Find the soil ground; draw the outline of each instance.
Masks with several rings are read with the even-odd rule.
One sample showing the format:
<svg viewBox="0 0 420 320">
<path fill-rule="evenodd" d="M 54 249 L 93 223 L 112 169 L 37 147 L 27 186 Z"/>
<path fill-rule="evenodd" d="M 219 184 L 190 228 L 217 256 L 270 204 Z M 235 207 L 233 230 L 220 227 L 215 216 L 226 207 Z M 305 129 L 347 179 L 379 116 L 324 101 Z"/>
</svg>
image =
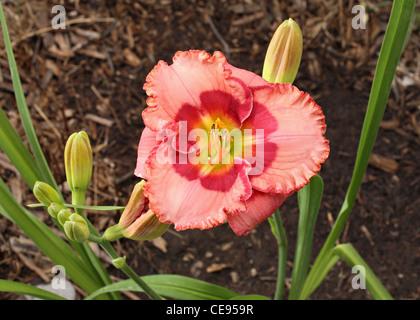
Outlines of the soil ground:
<svg viewBox="0 0 420 320">
<path fill-rule="evenodd" d="M 136 149 L 143 127 L 141 112 L 146 106 L 146 96 L 142 86 L 148 73 L 160 59 L 169 62 L 177 50 L 199 49 L 224 52 L 231 64 L 260 74 L 269 40 L 279 23 L 291 16 L 301 27 L 304 38 L 304 49 L 301 66 L 294 84 L 311 95 L 323 109 L 328 127 L 326 135 L 330 141 L 331 153 L 320 173 L 324 181 L 324 195 L 314 234 L 313 259 L 319 251 L 341 206 L 350 180 L 377 59 L 391 7 L 378 1 L 366 1 L 368 20 L 365 29 L 353 29 L 351 8 L 358 3 L 351 1 L 270 1 L 207 1 L 197 0 L 83 1 L 63 1 L 69 26 L 64 30 L 48 29 L 52 20 L 51 8 L 59 1 L 5 1 L 4 7 L 19 69 L 38 137 L 54 174 L 64 193 L 70 195 L 64 184 L 63 149 L 66 138 L 75 131 L 86 130 L 94 148 L 94 169 L 92 185 L 88 193 L 88 205 L 125 205 L 133 186 L 139 180 L 132 175 L 136 161 Z M 395 299 L 420 299 L 419 211 L 420 201 L 420 76 L 419 59 L 420 38 L 417 24 L 403 54 L 367 172 L 354 208 L 339 243 L 352 243 Z M 276 277 L 277 255 L 276 244 L 267 222 L 257 227 L 249 236 L 238 237 L 225 225 L 205 231 L 192 230 L 177 232 L 171 229 L 157 241 L 137 242 L 125 239 L 117 241 L 115 247 L 141 275 L 163 273 L 186 275 L 225 286 L 242 294 L 256 293 L 273 297 Z M 34 284 L 51 278 L 51 262 L 36 249 L 12 223 L 0 216 L 0 278 Z M 367 290 L 354 290 L 351 285 L 352 274 L 349 266 L 340 260 L 310 299 L 372 299 Z M 5 51 L 0 50 L 0 104 L 23 137 L 23 132 L 15 105 Z M 294 194 L 281 208 L 289 245 L 287 279 L 289 285 L 294 252 L 298 217 L 297 199 Z M 0 154 L 0 172 L 19 201 L 24 204 L 35 202 L 32 194 L 4 156 Z M 89 217 L 101 232 L 119 220 L 119 213 L 90 212 Z M 115 280 L 126 279 L 124 275 L 113 268 L 100 249 L 98 253 Z M 42 210 L 32 210 L 40 219 L 49 223 L 48 214 Z M 17 295 L 2 293 L 0 299 L 20 299 Z M 127 299 L 145 298 L 141 295 L 126 294 Z M 78 299 L 85 295 L 78 290 Z"/>
</svg>

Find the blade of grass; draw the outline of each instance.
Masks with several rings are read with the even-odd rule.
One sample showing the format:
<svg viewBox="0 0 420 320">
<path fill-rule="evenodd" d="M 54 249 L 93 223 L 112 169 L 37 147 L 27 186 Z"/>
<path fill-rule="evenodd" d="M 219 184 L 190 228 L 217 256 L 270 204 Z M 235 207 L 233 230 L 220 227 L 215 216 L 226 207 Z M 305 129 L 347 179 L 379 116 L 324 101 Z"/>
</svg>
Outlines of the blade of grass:
<svg viewBox="0 0 420 320">
<path fill-rule="evenodd" d="M 0 22 L 2 26 L 5 46 L 7 54 L 16 101 L 18 109 L 27 138 L 41 174 L 42 179 L 38 179 L 45 182 L 51 186 L 61 195 L 60 191 L 49 167 L 41 148 L 33 126 L 32 120 L 30 114 L 23 91 L 9 35 L 4 15 L 2 6 L 0 1 Z M 98 283 L 106 284 L 111 283 L 110 279 L 104 268 L 99 266 L 100 262 L 99 260 L 87 244 L 77 244 L 73 243 L 74 246 L 85 261 L 88 262 L 87 266 Z M 103 279 L 107 279 L 108 280 L 102 283 Z M 112 296 L 117 297 L 113 293 Z"/>
<path fill-rule="evenodd" d="M 226 300 L 234 298 L 238 298 L 239 294 L 223 287 L 200 280 L 180 275 L 150 275 L 141 277 L 143 281 L 160 295 L 175 299 L 184 300 Z M 137 285 L 132 279 L 127 279 L 102 288 L 88 296 L 85 300 L 91 300 L 99 294 L 107 292 L 126 290 L 129 291 L 144 292 L 142 288 Z"/>
<path fill-rule="evenodd" d="M 251 294 L 247 295 L 242 295 L 229 299 L 230 300 L 271 300 L 271 299 L 265 296 L 256 294 Z"/>
<path fill-rule="evenodd" d="M 371 269 L 357 251 L 351 244 L 342 244 L 335 247 L 332 252 L 347 262 L 351 267 L 358 266 L 363 266 L 365 272 L 364 276 L 366 281 L 366 286 L 367 290 L 371 293 L 372 297 L 377 300 L 393 300 L 392 296 L 389 293 Z"/>
<path fill-rule="evenodd" d="M 354 204 L 355 200 L 363 179 L 379 128 L 385 110 L 396 68 L 404 46 L 415 4 L 415 0 L 402 0 L 398 1 L 394 1 L 385 35 L 381 49 L 374 77 L 360 140 L 354 169 L 351 181 L 343 204 L 332 230 L 320 252 L 305 282 L 300 299 L 307 299 L 312 292 L 316 289 L 318 281 L 329 258 L 332 250 L 344 227 Z"/>
<path fill-rule="evenodd" d="M 17 105 L 23 127 L 41 174 L 43 178 L 42 180 L 52 186 L 58 191 L 58 187 L 49 167 L 41 148 L 34 129 L 30 114 L 23 91 L 16 63 L 13 52 L 2 6 L 0 1 L 0 21 L 2 28 L 5 46 L 9 63 L 13 86 Z"/>
<path fill-rule="evenodd" d="M 323 193 L 323 180 L 318 174 L 312 178 L 308 184 L 298 191 L 298 201 L 300 210 L 295 255 L 292 273 L 292 281 L 288 299 L 293 300 L 298 299 L 308 272 L 312 250 L 313 238 L 313 233 L 321 202 Z"/>
<path fill-rule="evenodd" d="M 22 176 L 25 181 L 31 189 L 32 189 L 36 181 L 41 180 L 42 177 L 37 165 L 32 156 L 10 123 L 3 110 L 0 107 L 0 147 Z"/>
<path fill-rule="evenodd" d="M 65 203 L 64 202 L 64 206 L 68 208 L 82 209 L 84 210 L 103 211 L 113 211 L 124 210 L 126 206 L 94 206 L 80 205 L 76 205 Z M 32 204 L 27 204 L 27 207 L 33 208 L 40 207 L 45 207 L 44 204 L 40 203 L 36 203 Z"/>
<path fill-rule="evenodd" d="M 275 292 L 274 296 L 274 300 L 279 300 L 283 299 L 285 282 L 287 263 L 287 249 L 288 243 L 285 229 L 283 225 L 281 215 L 279 209 L 277 209 L 268 220 L 270 224 L 273 233 L 277 241 L 278 249 L 278 255 L 277 276 Z"/>
<path fill-rule="evenodd" d="M 25 295 L 27 295 L 44 300 L 67 300 L 60 296 L 50 292 L 33 286 L 18 282 L 0 279 L 0 292 L 10 292 Z"/>
</svg>

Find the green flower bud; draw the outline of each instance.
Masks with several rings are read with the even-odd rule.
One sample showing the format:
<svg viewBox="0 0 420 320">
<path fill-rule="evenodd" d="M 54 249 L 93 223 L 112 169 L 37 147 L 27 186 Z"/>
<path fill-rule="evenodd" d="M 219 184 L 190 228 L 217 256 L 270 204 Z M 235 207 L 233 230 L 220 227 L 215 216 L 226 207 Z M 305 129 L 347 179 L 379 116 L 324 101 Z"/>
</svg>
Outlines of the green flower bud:
<svg viewBox="0 0 420 320">
<path fill-rule="evenodd" d="M 64 155 L 66 176 L 68 184 L 72 192 L 77 191 L 86 191 L 90 183 L 92 174 L 93 157 L 90 143 L 88 135 L 83 131 L 72 134 L 68 139 L 65 148 Z"/>
<path fill-rule="evenodd" d="M 294 20 L 290 18 L 282 23 L 277 29 L 272 38 L 268 47 L 264 63 L 263 72 L 262 77 L 270 83 L 293 83 L 297 73 L 301 60 L 303 45 L 303 39 L 301 30 Z"/>
<path fill-rule="evenodd" d="M 33 191 L 34 194 L 37 199 L 43 204 L 48 207 L 54 202 L 56 203 L 60 203 L 63 201 L 62 200 L 57 192 L 54 188 L 47 184 L 41 181 L 37 181 L 34 186 Z"/>
<path fill-rule="evenodd" d="M 66 209 L 64 205 L 60 203 L 54 202 L 52 202 L 48 208 L 47 210 L 51 217 L 56 218 L 57 218 L 57 216 L 61 210 Z"/>
<path fill-rule="evenodd" d="M 59 222 L 62 226 L 66 223 L 65 222 L 69 221 L 70 216 L 74 213 L 69 210 L 70 209 L 64 208 L 59 211 L 57 215 L 57 218 Z"/>
<path fill-rule="evenodd" d="M 78 214 L 74 213 L 69 216 L 68 220 L 64 223 L 63 227 L 66 234 L 69 239 L 75 241 L 79 243 L 86 242 L 84 241 L 88 240 L 90 234 L 88 226 L 86 222 L 83 217 L 82 217 Z"/>
</svg>

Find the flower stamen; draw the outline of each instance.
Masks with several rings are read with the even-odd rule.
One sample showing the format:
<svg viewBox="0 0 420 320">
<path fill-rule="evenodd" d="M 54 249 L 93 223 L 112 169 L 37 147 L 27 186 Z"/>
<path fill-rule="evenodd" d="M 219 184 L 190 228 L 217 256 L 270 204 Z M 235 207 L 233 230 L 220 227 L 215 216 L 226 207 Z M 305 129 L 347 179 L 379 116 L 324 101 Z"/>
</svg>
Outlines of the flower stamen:
<svg viewBox="0 0 420 320">
<path fill-rule="evenodd" d="M 230 164 L 230 155 L 231 143 L 233 140 L 228 130 L 223 122 L 218 117 L 213 124 L 209 133 L 209 146 L 208 144 L 209 155 L 208 159 L 210 165 L 221 164 Z"/>
</svg>

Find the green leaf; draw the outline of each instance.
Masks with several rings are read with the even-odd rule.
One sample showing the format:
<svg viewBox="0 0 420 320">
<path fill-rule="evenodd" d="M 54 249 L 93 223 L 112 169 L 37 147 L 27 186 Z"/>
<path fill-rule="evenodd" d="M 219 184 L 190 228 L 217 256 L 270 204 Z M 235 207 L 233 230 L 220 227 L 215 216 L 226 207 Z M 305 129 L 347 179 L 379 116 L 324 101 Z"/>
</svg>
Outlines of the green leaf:
<svg viewBox="0 0 420 320">
<path fill-rule="evenodd" d="M 0 107 L 0 149 L 3 150 L 6 155 L 19 172 L 27 184 L 32 189 L 36 181 L 41 180 L 42 177 L 37 165 L 32 156 L 10 123 L 3 110 Z"/>
<path fill-rule="evenodd" d="M 337 246 L 333 249 L 333 253 L 340 257 L 348 263 L 351 267 L 358 266 L 362 266 L 365 271 L 366 288 L 371 294 L 374 299 L 379 300 L 393 300 L 392 296 L 389 293 L 367 264 L 354 247 L 350 244 L 342 244 Z"/>
<path fill-rule="evenodd" d="M 33 188 L 34 182 L 34 178 L 49 184 L 61 195 L 60 191 L 45 158 L 34 129 L 31 117 L 23 91 L 12 47 L 2 6 L 0 1 L 0 21 L 2 28 L 4 41 L 8 59 L 12 80 L 17 106 L 24 130 L 35 159 L 36 165 L 31 157 L 28 157 L 28 152 L 23 149 L 17 138 L 16 132 L 12 130 L 3 112 L 0 115 L 1 124 L 7 127 L 0 130 L 6 136 L 9 132 L 12 137 L 6 137 L 7 141 L 1 143 L 0 146 L 6 149 L 8 157 L 21 173 L 28 185 Z M 109 276 L 92 250 L 86 243 L 80 244 L 72 242 L 73 246 L 87 263 L 85 265 L 86 272 L 82 273 L 93 275 L 93 279 L 87 282 L 95 281 L 99 284 L 111 283 Z M 2 211 L 11 219 L 16 221 L 15 213 L 27 212 L 21 208 L 10 211 L 3 206 Z M 10 145 L 14 142 L 18 144 L 16 146 Z M 35 242 L 39 239 L 31 238 Z M 68 244 L 66 248 L 70 249 Z M 49 256 L 52 259 L 57 258 Z"/>
<path fill-rule="evenodd" d="M 2 27 L 5 46 L 9 63 L 13 86 L 17 105 L 21 119 L 23 127 L 32 151 L 39 168 L 44 181 L 52 186 L 58 191 L 58 188 L 55 180 L 46 161 L 35 132 L 29 110 L 26 101 L 20 79 L 9 35 L 8 30 L 1 3 L 0 4 L 0 22 Z"/>
<path fill-rule="evenodd" d="M 315 175 L 306 186 L 303 187 L 298 193 L 298 202 L 300 211 L 299 218 L 296 247 L 293 267 L 291 288 L 289 294 L 289 299 L 298 299 L 308 272 L 312 250 L 313 238 L 313 234 L 323 194 L 323 180 L 319 175 Z"/>
<path fill-rule="evenodd" d="M 97 211 L 113 211 L 124 210 L 126 206 L 94 206 L 80 205 L 76 205 L 65 203 L 63 205 L 68 208 L 72 208 L 79 209 Z M 32 204 L 28 204 L 27 207 L 33 208 L 40 207 L 45 207 L 44 204 L 40 203 L 36 203 Z"/>
<path fill-rule="evenodd" d="M 262 295 L 251 294 L 249 295 L 242 295 L 229 299 L 232 300 L 272 300 L 267 297 Z"/>
<path fill-rule="evenodd" d="M 280 239 L 278 233 L 276 229 L 276 225 L 273 217 L 269 217 L 267 220 L 269 223 L 271 231 L 273 235 L 276 239 L 278 245 L 280 245 Z"/>
<path fill-rule="evenodd" d="M 0 292 L 8 292 L 31 296 L 37 298 L 45 300 L 68 300 L 60 296 L 50 292 L 33 286 L 18 282 L 6 280 L 0 280 Z"/>
<path fill-rule="evenodd" d="M 351 267 L 358 266 L 362 266 L 365 271 L 366 288 L 371 294 L 374 299 L 379 300 L 392 300 L 392 297 L 385 288 L 367 264 L 354 247 L 350 244 L 340 244 L 335 247 L 330 253 L 326 260 L 325 266 L 320 273 L 319 278 L 315 279 L 312 288 L 307 289 L 309 292 L 303 291 L 302 294 L 304 296 L 308 295 L 308 293 L 314 290 L 320 285 L 325 277 L 336 263 L 341 258 L 348 263 Z"/>
<path fill-rule="evenodd" d="M 142 277 L 142 280 L 154 290 L 159 295 L 175 299 L 184 300 L 227 300 L 240 296 L 236 293 L 223 287 L 200 280 L 180 275 L 150 275 Z M 116 291 L 126 291 L 145 292 L 132 279 L 127 279 L 101 288 L 87 297 L 86 300 L 90 300 L 100 294 Z"/>
<path fill-rule="evenodd" d="M 307 299 L 312 292 L 316 289 L 315 283 L 320 283 L 319 280 L 327 263 L 335 244 L 344 228 L 354 204 L 361 185 L 383 116 L 387 103 L 392 83 L 398 62 L 401 55 L 405 40 L 407 36 L 415 4 L 415 0 L 401 0 L 394 1 L 385 35 L 380 52 L 371 90 L 368 105 L 362 130 L 354 170 L 348 190 L 341 209 L 331 232 L 316 259 L 304 285 L 304 289 L 301 295 L 300 299 Z"/>
<path fill-rule="evenodd" d="M 285 229 L 283 225 L 281 215 L 279 209 L 277 209 L 268 220 L 270 224 L 273 234 L 276 238 L 278 246 L 278 253 L 277 276 L 276 285 L 274 297 L 274 300 L 280 300 L 283 298 L 285 281 L 286 272 L 287 264 L 287 249 L 288 243 Z"/>
<path fill-rule="evenodd" d="M 322 282 L 326 276 L 332 268 L 338 261 L 340 258 L 338 255 L 334 254 L 330 251 L 328 256 L 326 256 L 324 261 L 323 268 L 319 270 L 317 274 L 319 276 L 315 278 L 309 278 L 309 275 L 305 282 L 300 295 L 299 300 L 305 300 Z"/>
</svg>

